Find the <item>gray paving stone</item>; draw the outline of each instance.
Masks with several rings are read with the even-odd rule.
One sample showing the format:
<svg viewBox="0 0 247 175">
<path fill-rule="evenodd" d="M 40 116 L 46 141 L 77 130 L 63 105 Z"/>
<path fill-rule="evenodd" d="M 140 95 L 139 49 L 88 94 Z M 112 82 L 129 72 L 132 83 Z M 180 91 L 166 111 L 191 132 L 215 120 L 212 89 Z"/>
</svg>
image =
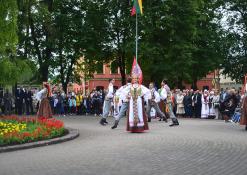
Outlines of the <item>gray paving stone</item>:
<svg viewBox="0 0 247 175">
<path fill-rule="evenodd" d="M 210 120 L 188 119 L 180 119 L 181 126 L 170 128 L 167 123 L 157 121 L 153 120 L 150 124 L 150 130 L 145 133 L 134 134 L 125 131 L 125 119 L 120 121 L 120 126 L 114 130 L 109 129 L 114 119 L 109 118 L 110 124 L 104 127 L 99 125 L 99 117 L 82 116 L 67 117 L 62 119 L 67 127 L 75 128 L 80 130 L 80 135 L 77 139 L 59 144 L 36 148 L 5 153 L 0 153 L 0 175 L 180 175 L 247 175 L 247 133 L 243 128 L 236 124 L 228 123 L 227 124 L 222 121 Z"/>
</svg>

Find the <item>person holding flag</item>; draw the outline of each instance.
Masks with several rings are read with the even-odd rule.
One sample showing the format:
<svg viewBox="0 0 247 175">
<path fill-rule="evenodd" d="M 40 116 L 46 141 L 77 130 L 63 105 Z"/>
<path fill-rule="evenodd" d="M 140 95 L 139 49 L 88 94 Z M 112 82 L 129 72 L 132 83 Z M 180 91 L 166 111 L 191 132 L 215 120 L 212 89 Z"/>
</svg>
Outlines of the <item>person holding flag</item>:
<svg viewBox="0 0 247 175">
<path fill-rule="evenodd" d="M 151 93 L 149 89 L 142 85 L 141 86 L 142 80 L 142 72 L 140 67 L 136 61 L 135 57 L 132 68 L 132 74 L 131 72 L 132 77 L 132 83 L 130 87 L 123 90 L 123 95 L 124 95 L 128 98 L 129 102 L 127 117 L 127 131 L 134 132 L 142 132 L 149 129 L 147 121 L 147 117 L 144 111 L 144 99 L 147 101 L 151 99 Z"/>
</svg>

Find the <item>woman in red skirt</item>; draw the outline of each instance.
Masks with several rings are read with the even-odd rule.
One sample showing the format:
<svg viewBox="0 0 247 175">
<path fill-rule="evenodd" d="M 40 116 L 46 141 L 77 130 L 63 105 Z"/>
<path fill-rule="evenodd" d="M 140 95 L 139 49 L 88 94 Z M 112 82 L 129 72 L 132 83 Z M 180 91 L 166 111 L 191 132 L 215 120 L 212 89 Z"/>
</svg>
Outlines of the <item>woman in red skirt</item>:
<svg viewBox="0 0 247 175">
<path fill-rule="evenodd" d="M 50 104 L 49 99 L 51 93 L 50 91 L 50 87 L 48 83 L 43 83 L 44 88 L 39 92 L 37 94 L 37 99 L 40 100 L 40 103 L 37 115 L 40 118 L 51 118 L 52 116 L 52 112 Z"/>
<path fill-rule="evenodd" d="M 240 125 L 245 125 L 245 129 L 247 132 L 247 96 L 245 96 L 243 100 L 242 107 L 242 113 L 240 123 Z"/>
</svg>

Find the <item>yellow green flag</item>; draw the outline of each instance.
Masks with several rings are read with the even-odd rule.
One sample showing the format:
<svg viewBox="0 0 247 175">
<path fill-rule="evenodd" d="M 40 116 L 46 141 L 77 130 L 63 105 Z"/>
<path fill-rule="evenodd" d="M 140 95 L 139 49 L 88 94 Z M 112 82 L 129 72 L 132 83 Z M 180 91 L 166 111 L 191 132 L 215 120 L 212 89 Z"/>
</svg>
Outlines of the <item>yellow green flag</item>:
<svg viewBox="0 0 247 175">
<path fill-rule="evenodd" d="M 131 12 L 131 15 L 139 14 L 143 14 L 142 0 L 132 0 L 134 1 L 134 5 Z"/>
</svg>

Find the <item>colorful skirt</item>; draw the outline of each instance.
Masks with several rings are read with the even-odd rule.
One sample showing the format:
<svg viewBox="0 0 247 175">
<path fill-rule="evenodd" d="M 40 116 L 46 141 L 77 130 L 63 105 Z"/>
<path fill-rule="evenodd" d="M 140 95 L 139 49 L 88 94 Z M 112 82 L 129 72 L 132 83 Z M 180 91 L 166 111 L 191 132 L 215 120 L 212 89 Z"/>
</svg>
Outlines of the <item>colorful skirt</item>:
<svg viewBox="0 0 247 175">
<path fill-rule="evenodd" d="M 52 112 L 49 100 L 48 98 L 43 98 L 45 99 L 42 99 L 40 104 L 39 109 L 37 114 L 39 118 L 51 118 L 52 116 Z"/>
<path fill-rule="evenodd" d="M 146 113 L 145 113 L 143 101 L 142 101 L 140 105 L 142 109 L 143 110 L 139 111 L 138 111 L 138 117 L 142 116 L 141 117 L 141 122 L 140 120 L 137 124 L 133 124 L 132 120 L 134 119 L 132 118 L 131 119 L 131 114 L 132 116 L 133 117 L 133 113 L 130 112 L 133 112 L 133 108 L 132 110 L 130 106 L 131 104 L 131 100 L 129 103 L 129 108 L 127 114 L 127 128 L 126 130 L 133 133 L 138 133 L 146 131 L 144 130 L 149 130 L 147 119 Z M 139 115 L 139 113 L 140 111 L 141 115 Z"/>
</svg>

